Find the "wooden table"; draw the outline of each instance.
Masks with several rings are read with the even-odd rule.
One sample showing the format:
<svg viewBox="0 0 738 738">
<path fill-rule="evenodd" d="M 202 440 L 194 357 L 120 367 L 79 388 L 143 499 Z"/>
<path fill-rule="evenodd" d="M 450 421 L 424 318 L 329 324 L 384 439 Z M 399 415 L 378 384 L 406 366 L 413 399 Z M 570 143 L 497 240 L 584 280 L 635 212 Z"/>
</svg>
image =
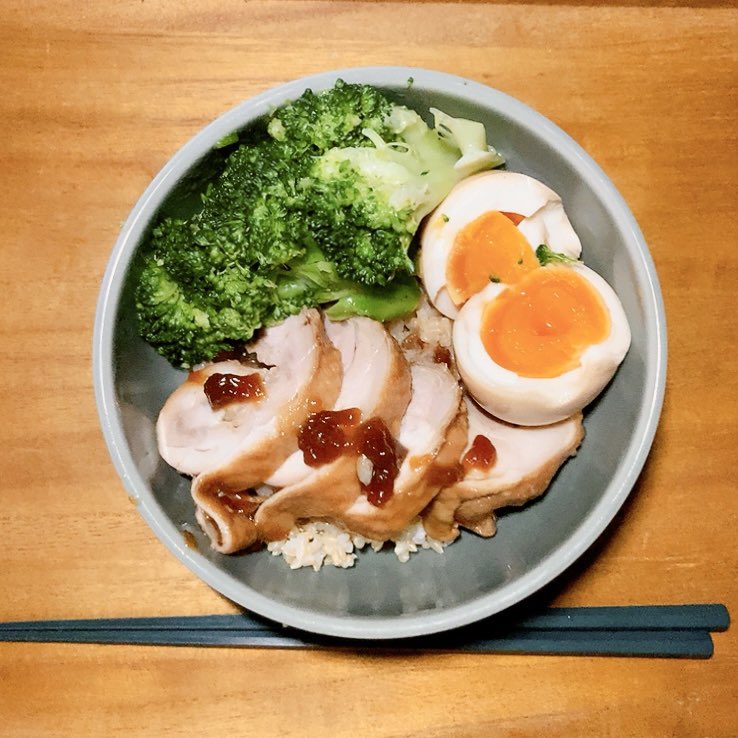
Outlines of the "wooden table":
<svg viewBox="0 0 738 738">
<path fill-rule="evenodd" d="M 664 411 L 653 450 L 635 493 L 602 541 L 557 586 L 555 604 L 724 602 L 737 614 L 738 514 L 734 453 L 738 436 L 738 382 L 735 317 L 738 282 L 736 105 L 738 13 L 719 2 L 664 8 L 660 2 L 604 7 L 536 2 L 524 5 L 349 2 L 83 2 L 3 3 L 1 15 L 0 216 L 3 231 L 0 264 L 0 474 L 1 483 L 0 619 L 20 619 L 231 612 L 232 607 L 168 555 L 130 504 L 110 461 L 99 430 L 91 383 L 90 346 L 97 289 L 118 228 L 150 179 L 181 144 L 224 109 L 277 83 L 320 70 L 351 65 L 406 64 L 440 69 L 489 83 L 531 104 L 571 133 L 601 164 L 627 199 L 646 235 L 662 281 L 669 326 L 669 376 Z M 738 640 L 735 629 L 715 636 L 716 655 L 708 661 L 470 655 L 406 655 L 178 648 L 0 644 L 0 734 L 10 736 L 45 735 L 466 736 L 735 736 L 738 732 Z"/>
</svg>

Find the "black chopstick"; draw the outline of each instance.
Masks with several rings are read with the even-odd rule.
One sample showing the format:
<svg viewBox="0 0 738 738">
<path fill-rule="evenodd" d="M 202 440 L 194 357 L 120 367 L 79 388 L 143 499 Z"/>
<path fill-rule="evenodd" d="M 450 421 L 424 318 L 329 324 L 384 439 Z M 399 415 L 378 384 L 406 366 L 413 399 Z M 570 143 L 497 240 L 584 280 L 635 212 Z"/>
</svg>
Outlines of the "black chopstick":
<svg viewBox="0 0 738 738">
<path fill-rule="evenodd" d="M 167 617 L 32 621 L 0 623 L 0 641 L 139 644 L 144 645 L 241 646 L 281 648 L 339 648 L 357 650 L 418 650 L 505 653 L 521 653 L 709 658 L 714 652 L 710 631 L 727 629 L 729 622 L 728 610 L 722 604 L 695 605 L 550 608 L 531 615 L 515 617 L 498 616 L 456 630 L 434 635 L 369 643 L 321 636 L 286 628 L 247 614 Z"/>
<path fill-rule="evenodd" d="M 139 629 L 89 630 L 77 629 L 64 632 L 58 630 L 18 631 L 4 631 L 0 636 L 0 641 L 146 645 L 173 646 L 197 646 L 326 649 L 384 652 L 398 651 L 444 652 L 583 655 L 598 656 L 610 655 L 685 658 L 709 658 L 713 652 L 713 644 L 708 631 L 663 630 L 593 631 L 539 631 L 535 630 L 515 631 L 500 637 L 466 641 L 439 637 L 431 638 L 394 640 L 371 643 L 325 638 L 261 630 L 221 630 L 197 629 L 153 630 Z"/>
<path fill-rule="evenodd" d="M 579 607 L 548 608 L 530 615 L 516 617 L 496 616 L 466 628 L 489 632 L 492 628 L 511 627 L 516 629 L 545 630 L 689 630 L 719 631 L 727 629 L 730 620 L 727 608 L 721 604 L 686 604 L 678 605 Z M 222 615 L 54 620 L 5 622 L 0 624 L 0 634 L 8 630 L 91 630 L 125 629 L 130 630 L 277 630 L 278 625 L 245 613 Z"/>
<path fill-rule="evenodd" d="M 727 608 L 721 604 L 685 604 L 681 605 L 601 606 L 550 608 L 515 621 L 515 627 L 538 629 L 630 630 L 700 629 L 710 631 L 724 630 L 728 628 L 730 620 Z"/>
</svg>

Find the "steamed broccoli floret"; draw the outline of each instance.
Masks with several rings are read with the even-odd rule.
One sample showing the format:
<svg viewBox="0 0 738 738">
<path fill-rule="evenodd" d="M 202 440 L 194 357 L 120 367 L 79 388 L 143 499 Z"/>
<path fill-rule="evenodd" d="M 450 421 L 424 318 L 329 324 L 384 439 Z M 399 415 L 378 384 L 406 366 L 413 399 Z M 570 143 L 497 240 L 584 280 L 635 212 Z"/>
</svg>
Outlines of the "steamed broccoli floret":
<svg viewBox="0 0 738 738">
<path fill-rule="evenodd" d="M 342 291 L 334 291 L 333 296 L 335 301 L 324 311 L 331 320 L 341 320 L 357 315 L 364 316 L 384 322 L 408 316 L 417 308 L 421 294 L 417 279 L 410 275 L 401 275 L 390 283 L 382 287 L 351 283 Z"/>
<path fill-rule="evenodd" d="M 340 320 L 356 315 L 367 316 L 382 322 L 406 316 L 417 307 L 420 297 L 420 290 L 417 280 L 409 275 L 402 276 L 382 287 L 374 287 L 343 278 L 339 274 L 335 263 L 329 261 L 313 242 L 303 258 L 293 263 L 280 276 L 277 289 L 280 304 L 330 305 L 325 312 L 333 319 Z"/>
<path fill-rule="evenodd" d="M 390 140 L 386 141 L 375 130 L 364 129 L 363 134 L 369 142 L 369 146 L 333 148 L 317 158 L 310 171 L 310 195 L 306 197 L 306 209 L 311 215 L 310 226 L 316 239 L 327 255 L 336 262 L 340 274 L 367 284 L 387 284 L 399 274 L 412 272 L 412 263 L 408 256 L 408 249 L 421 220 L 445 197 L 455 184 L 469 174 L 501 164 L 501 157 L 487 147 L 484 127 L 477 122 L 456 119 L 434 110 L 438 128 L 430 129 L 416 112 L 394 105 L 386 119 L 386 127 Z"/>
<path fill-rule="evenodd" d="M 209 187 L 203 195 L 203 209 L 191 219 L 192 237 L 197 246 L 210 247 L 214 258 L 229 263 L 237 262 L 242 265 L 273 266 L 285 263 L 303 253 L 301 216 L 297 202 L 301 194 L 298 183 L 303 177 L 304 165 L 285 156 L 284 148 L 269 141 L 265 141 L 256 146 L 241 146 L 228 158 L 225 169 L 217 182 Z"/>
<path fill-rule="evenodd" d="M 307 306 L 329 306 L 328 313 L 337 319 L 359 314 L 385 321 L 409 313 L 417 304 L 419 292 L 408 250 L 421 220 L 464 175 L 502 162 L 487 146 L 482 124 L 454 119 L 436 111 L 437 130 L 429 128 L 415 112 L 394 104 L 375 88 L 338 82 L 332 89 L 317 94 L 310 91 L 274 113 L 264 129 L 255 132 L 227 158 L 221 175 L 204 190 L 200 209 L 187 219 L 164 218 L 152 231 L 145 251 L 136 298 L 141 335 L 175 365 L 188 366 L 211 359 L 234 341 L 248 340 L 257 328 L 280 321 Z M 236 138 L 223 139 L 231 147 Z"/>
<path fill-rule="evenodd" d="M 391 112 L 393 105 L 378 89 L 365 85 L 348 84 L 340 80 L 331 89 L 318 93 L 308 90 L 298 99 L 277 111 L 272 116 L 267 127 L 269 135 L 298 157 L 315 153 L 320 154 L 333 147 L 359 146 L 368 145 L 362 130 L 367 129 L 375 130 L 382 135 L 387 132 L 386 121 Z"/>
<path fill-rule="evenodd" d="M 273 286 L 262 278 L 251 275 L 248 279 L 235 267 L 211 274 L 206 280 L 210 290 L 189 289 L 175 280 L 156 259 L 148 259 L 140 276 L 136 297 L 138 320 L 141 335 L 175 366 L 189 367 L 213 357 L 220 351 L 231 346 L 233 341 L 248 340 L 256 329 L 263 325 L 269 309 L 268 293 Z"/>
</svg>

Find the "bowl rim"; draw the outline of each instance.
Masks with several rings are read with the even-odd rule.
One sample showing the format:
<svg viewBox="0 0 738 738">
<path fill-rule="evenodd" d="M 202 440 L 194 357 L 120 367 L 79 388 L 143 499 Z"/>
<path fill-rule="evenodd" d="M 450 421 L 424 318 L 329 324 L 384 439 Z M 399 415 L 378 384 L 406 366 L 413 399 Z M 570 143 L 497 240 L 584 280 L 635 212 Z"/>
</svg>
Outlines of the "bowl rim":
<svg viewBox="0 0 738 738">
<path fill-rule="evenodd" d="M 644 465 L 654 438 L 664 400 L 667 352 L 665 307 L 654 263 L 637 222 L 618 190 L 591 156 L 557 125 L 515 97 L 475 81 L 441 71 L 405 66 L 365 66 L 326 71 L 289 81 L 242 101 L 212 121 L 180 147 L 156 175 L 139 198 L 122 227 L 108 261 L 97 299 L 92 346 L 93 382 L 99 418 L 107 448 L 117 472 L 138 509 L 160 541 L 193 573 L 233 602 L 278 623 L 315 633 L 359 640 L 400 638 L 437 633 L 472 623 L 516 605 L 563 573 L 600 537 L 627 499 Z M 128 264 L 151 217 L 172 186 L 226 134 L 262 116 L 289 99 L 299 96 L 307 88 L 318 90 L 331 86 L 338 79 L 396 89 L 409 84 L 428 91 L 474 98 L 517 123 L 535 127 L 541 136 L 573 163 L 579 176 L 586 174 L 587 183 L 628 236 L 629 251 L 643 281 L 642 304 L 646 319 L 646 387 L 648 401 L 641 407 L 630 445 L 599 501 L 568 538 L 522 576 L 507 583 L 494 592 L 444 609 L 386 617 L 318 613 L 267 597 L 185 545 L 180 528 L 167 518 L 135 465 L 122 429 L 113 368 L 113 350 L 116 319 Z"/>
</svg>

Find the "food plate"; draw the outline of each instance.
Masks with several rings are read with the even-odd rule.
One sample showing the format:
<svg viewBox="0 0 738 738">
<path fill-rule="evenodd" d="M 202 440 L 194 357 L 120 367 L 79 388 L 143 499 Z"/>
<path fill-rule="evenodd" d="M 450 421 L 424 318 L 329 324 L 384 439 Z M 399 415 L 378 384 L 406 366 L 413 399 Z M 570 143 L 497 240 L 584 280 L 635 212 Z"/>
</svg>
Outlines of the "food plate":
<svg viewBox="0 0 738 738">
<path fill-rule="evenodd" d="M 145 191 L 128 218 L 115 245 L 101 287 L 94 330 L 93 363 L 95 389 L 102 429 L 117 471 L 145 519 L 166 547 L 196 575 L 237 604 L 278 622 L 317 633 L 359 639 L 399 638 L 448 630 L 500 612 L 536 592 L 571 565 L 605 530 L 629 494 L 648 456 L 662 406 L 666 365 L 665 315 L 657 275 L 639 227 L 616 188 L 585 151 L 553 123 L 519 101 L 479 83 L 435 71 L 404 67 L 372 67 L 335 70 L 281 85 L 240 104 L 207 126 L 174 155 Z M 571 221 L 582 242 L 586 263 L 611 284 L 623 304 L 632 332 L 631 348 L 611 384 L 585 412 L 586 439 L 577 457 L 564 466 L 543 498 L 511 514 L 501 514 L 497 536 L 487 540 L 466 532 L 441 555 L 423 551 L 402 564 L 390 551 L 362 554 L 353 569 L 292 570 L 267 552 L 225 556 L 212 550 L 196 522 L 188 482 L 167 465 L 157 453 L 155 420 L 165 400 L 184 378 L 138 336 L 134 312 L 133 290 L 137 269 L 136 252 L 158 212 L 187 209 L 195 183 L 208 169 L 214 146 L 232 131 L 246 128 L 278 106 L 301 95 L 307 87 L 317 91 L 331 87 L 338 79 L 377 86 L 398 101 L 423 113 L 434 106 L 451 115 L 481 121 L 486 126 L 488 139 L 506 158 L 508 169 L 536 177 L 561 195 Z"/>
</svg>

